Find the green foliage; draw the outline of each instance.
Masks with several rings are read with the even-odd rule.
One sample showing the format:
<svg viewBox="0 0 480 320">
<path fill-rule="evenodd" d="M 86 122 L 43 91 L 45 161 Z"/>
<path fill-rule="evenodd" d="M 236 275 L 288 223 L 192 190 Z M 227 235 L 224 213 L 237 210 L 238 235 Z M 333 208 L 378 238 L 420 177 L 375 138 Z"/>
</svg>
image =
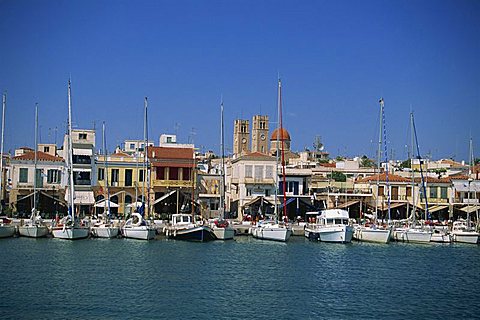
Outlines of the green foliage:
<svg viewBox="0 0 480 320">
<path fill-rule="evenodd" d="M 332 179 L 337 182 L 346 182 L 346 175 L 342 173 L 337 171 L 334 171 L 330 174 L 326 176 L 330 179 Z"/>
<path fill-rule="evenodd" d="M 338 161 L 344 161 L 344 157 L 340 156 L 337 156 L 335 160 Z"/>
<path fill-rule="evenodd" d="M 475 166 L 476 165 L 480 164 L 480 158 L 475 158 L 474 161 Z"/>
<path fill-rule="evenodd" d="M 404 161 L 400 164 L 400 168 L 411 168 L 411 159 L 408 159 Z"/>
<path fill-rule="evenodd" d="M 375 165 L 374 161 L 370 159 L 365 155 L 364 154 L 361 158 L 360 166 L 363 167 L 375 167 Z"/>
</svg>

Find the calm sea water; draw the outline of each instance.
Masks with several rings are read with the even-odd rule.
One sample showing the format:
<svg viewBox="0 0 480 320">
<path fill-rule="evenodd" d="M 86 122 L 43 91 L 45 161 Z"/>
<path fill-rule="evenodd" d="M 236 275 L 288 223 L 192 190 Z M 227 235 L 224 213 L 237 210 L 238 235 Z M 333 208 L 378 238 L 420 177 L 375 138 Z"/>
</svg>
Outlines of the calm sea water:
<svg viewBox="0 0 480 320">
<path fill-rule="evenodd" d="M 287 243 L 268 242 L 239 236 L 234 242 L 191 243 L 161 239 L 149 242 L 126 239 L 64 241 L 56 239 L 39 239 L 13 238 L 0 240 L 0 318 L 5 319 L 266 319 L 437 319 L 480 318 L 480 247 L 473 245 L 427 245 L 395 244 L 381 245 L 358 243 L 343 245 L 310 242 L 300 237 L 293 238 Z"/>
</svg>

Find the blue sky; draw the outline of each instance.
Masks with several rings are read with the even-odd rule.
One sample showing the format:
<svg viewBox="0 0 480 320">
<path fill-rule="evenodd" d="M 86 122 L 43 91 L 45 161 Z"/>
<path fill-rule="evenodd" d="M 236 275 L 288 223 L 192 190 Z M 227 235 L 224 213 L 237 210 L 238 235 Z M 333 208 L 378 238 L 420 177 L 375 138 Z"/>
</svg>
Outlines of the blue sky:
<svg viewBox="0 0 480 320">
<path fill-rule="evenodd" d="M 454 157 L 458 160 L 468 159 L 468 137 L 473 136 L 475 153 L 479 158 L 480 80 L 480 2 L 476 1 L 130 1 L 0 1 L 0 90 L 8 92 L 6 139 L 7 150 L 24 145 L 34 146 L 34 104 L 39 102 L 41 142 L 53 142 L 55 126 L 59 143 L 64 132 L 67 113 L 67 79 L 72 78 L 74 126 L 85 128 L 99 127 L 106 120 L 109 150 L 126 139 L 143 137 L 143 96 L 149 97 L 149 135 L 157 144 L 160 133 L 177 133 L 181 143 L 192 139 L 201 150 L 219 151 L 219 104 L 221 94 L 225 103 L 226 148 L 231 150 L 233 121 L 237 118 L 251 119 L 254 114 L 268 114 L 275 127 L 277 75 L 282 76 L 285 125 L 292 137 L 292 149 L 301 150 L 311 146 L 316 135 L 320 135 L 330 155 L 375 155 L 378 127 L 378 99 L 384 97 L 389 148 L 396 158 L 406 159 L 405 145 L 409 142 L 409 111 L 414 110 L 421 152 L 437 158 Z"/>
</svg>

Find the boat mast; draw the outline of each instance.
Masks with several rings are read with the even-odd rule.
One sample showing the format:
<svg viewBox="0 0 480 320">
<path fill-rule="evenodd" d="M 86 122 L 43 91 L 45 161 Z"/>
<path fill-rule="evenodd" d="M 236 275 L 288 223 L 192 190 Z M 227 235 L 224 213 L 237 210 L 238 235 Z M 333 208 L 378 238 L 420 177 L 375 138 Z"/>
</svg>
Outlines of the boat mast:
<svg viewBox="0 0 480 320">
<path fill-rule="evenodd" d="M 417 157 L 419 161 L 419 165 L 421 177 L 421 186 L 422 190 L 425 200 L 425 215 L 424 219 L 428 220 L 430 219 L 429 215 L 428 197 L 427 199 L 426 186 L 425 181 L 423 173 L 422 164 L 419 147 L 417 134 L 416 133 L 416 129 L 413 114 L 412 112 L 412 125 L 415 141 L 415 143 L 417 151 Z"/>
<path fill-rule="evenodd" d="M 469 147 L 469 155 L 468 184 L 468 204 L 466 208 L 471 209 L 467 207 L 470 206 L 470 194 L 472 178 L 471 177 L 472 173 L 473 159 L 473 146 L 472 139 L 470 136 Z M 467 227 L 470 231 L 471 224 L 470 217 L 470 213 L 468 209 L 467 214 Z M 477 213 L 477 220 L 478 218 L 478 211 Z M 476 196 L 476 191 L 475 194 Z"/>
<path fill-rule="evenodd" d="M 143 175 L 144 175 L 143 179 L 142 196 L 143 214 L 144 216 L 148 216 L 149 212 L 148 210 L 149 204 L 149 199 L 147 199 L 147 203 L 145 206 L 145 193 L 147 193 L 147 198 L 149 198 L 149 190 L 144 190 L 146 186 L 149 189 L 149 180 L 147 172 L 147 168 L 148 146 L 148 133 L 147 124 L 148 118 L 147 120 L 148 99 L 146 96 L 144 99 L 144 148 Z"/>
<path fill-rule="evenodd" d="M 102 140 L 104 152 L 104 160 L 105 180 L 105 188 L 107 196 L 105 199 L 104 204 L 104 211 L 106 211 L 108 206 L 108 213 L 107 215 L 109 219 L 110 217 L 110 204 L 109 183 L 108 174 L 107 151 L 106 147 L 105 126 L 105 120 L 102 124 Z M 108 204 L 107 203 L 108 200 Z"/>
<path fill-rule="evenodd" d="M 225 219 L 225 208 L 226 210 L 225 201 L 225 164 L 224 157 L 225 159 L 224 146 L 224 113 L 223 96 L 221 99 L 221 155 L 221 175 L 220 196 L 220 217 L 221 219 Z"/>
<path fill-rule="evenodd" d="M 3 204 L 1 203 L 3 199 L 3 185 L 4 181 L 3 176 L 4 178 L 3 169 L 3 160 L 4 138 L 5 118 L 6 100 L 7 96 L 6 91 L 2 96 L 2 127 L 1 131 L 0 152 L 0 215 L 3 211 Z"/>
<path fill-rule="evenodd" d="M 282 135 L 281 144 L 281 156 L 282 170 L 283 192 L 283 219 L 285 220 L 287 219 L 286 202 L 286 186 L 285 167 L 284 146 L 284 142 L 285 138 L 283 135 L 283 121 L 282 110 L 281 89 L 281 80 L 279 77 L 278 82 L 278 86 L 279 110 L 280 128 L 280 132 L 278 132 Z M 278 133 L 277 135 L 277 140 L 278 138 Z"/>
<path fill-rule="evenodd" d="M 389 174 L 389 166 L 388 157 L 387 146 L 386 127 L 385 114 L 384 103 L 384 99 L 382 98 L 379 100 L 382 112 L 383 132 L 383 137 L 384 149 L 385 159 L 386 187 L 387 191 L 388 219 L 389 224 L 391 220 L 391 199 L 390 195 Z"/>
<path fill-rule="evenodd" d="M 411 111 L 410 116 L 410 120 L 411 140 L 411 152 L 410 156 L 411 166 L 412 196 L 412 220 L 413 226 L 415 226 L 416 220 L 416 204 L 415 193 L 416 195 L 415 188 L 415 174 L 413 169 L 414 151 L 414 139 L 413 118 L 413 111 Z"/>
<path fill-rule="evenodd" d="M 36 103 L 35 106 L 35 136 L 34 141 L 35 145 L 34 152 L 34 198 L 32 211 L 31 216 L 32 223 L 35 216 L 36 216 L 37 200 L 37 165 L 38 157 L 37 159 L 38 147 L 38 140 L 37 142 L 38 134 L 38 103 Z"/>
<path fill-rule="evenodd" d="M 374 221 L 375 225 L 377 222 L 378 216 L 378 212 L 379 190 L 380 178 L 381 168 L 380 170 L 381 164 L 381 155 L 382 137 L 383 117 L 382 118 L 383 108 L 383 99 L 381 99 L 380 102 L 380 109 L 379 122 L 380 120 L 379 129 L 378 147 L 377 150 L 377 170 L 376 191 L 375 212 L 374 217 Z"/>
<path fill-rule="evenodd" d="M 68 200 L 69 204 L 69 212 L 72 218 L 72 223 L 76 222 L 75 221 L 75 208 L 74 201 L 75 197 L 74 190 L 73 164 L 73 158 L 72 127 L 71 104 L 72 106 L 71 99 L 71 81 L 69 78 L 68 85 L 68 148 L 67 153 L 68 151 L 68 166 L 67 168 L 69 176 L 69 187 L 70 191 Z"/>
</svg>

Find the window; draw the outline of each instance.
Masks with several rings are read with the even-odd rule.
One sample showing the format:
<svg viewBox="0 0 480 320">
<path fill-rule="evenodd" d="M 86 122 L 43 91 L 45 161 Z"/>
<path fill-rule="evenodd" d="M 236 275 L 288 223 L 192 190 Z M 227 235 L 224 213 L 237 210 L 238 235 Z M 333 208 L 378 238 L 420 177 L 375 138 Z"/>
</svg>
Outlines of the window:
<svg viewBox="0 0 480 320">
<path fill-rule="evenodd" d="M 91 157 L 87 155 L 74 155 L 72 156 L 73 164 L 90 164 L 91 162 Z"/>
<path fill-rule="evenodd" d="M 169 170 L 169 180 L 178 180 L 179 178 L 179 170 L 178 170 L 179 168 L 174 167 L 170 167 Z"/>
<path fill-rule="evenodd" d="M 74 184 L 77 185 L 89 185 L 91 184 L 90 177 L 90 172 L 88 171 L 74 171 Z"/>
<path fill-rule="evenodd" d="M 135 144 L 134 143 L 130 143 L 130 150 L 134 150 L 135 148 Z"/>
<path fill-rule="evenodd" d="M 167 137 L 167 143 L 172 143 L 172 137 Z"/>
<path fill-rule="evenodd" d="M 87 140 L 87 134 L 85 133 L 79 133 L 79 140 Z"/>
<path fill-rule="evenodd" d="M 139 182 L 143 182 L 144 180 L 144 170 L 142 169 L 138 171 L 139 176 L 138 180 Z"/>
<path fill-rule="evenodd" d="M 185 181 L 187 181 L 191 179 L 191 169 L 189 168 L 184 168 L 182 169 L 183 171 L 183 175 L 182 179 Z"/>
<path fill-rule="evenodd" d="M 252 189 L 248 188 L 246 190 L 246 194 L 247 196 L 251 196 L 252 194 Z"/>
<path fill-rule="evenodd" d="M 273 167 L 271 166 L 266 166 L 265 169 L 265 178 L 273 178 Z"/>
<path fill-rule="evenodd" d="M 117 186 L 119 181 L 119 169 L 112 169 L 111 172 L 111 181 L 113 186 Z"/>
<path fill-rule="evenodd" d="M 132 169 L 125 169 L 125 186 L 132 186 Z"/>
<path fill-rule="evenodd" d="M 265 197 L 269 197 L 270 195 L 270 189 L 265 189 Z"/>
<path fill-rule="evenodd" d="M 19 183 L 27 183 L 28 181 L 28 168 L 20 168 L 19 175 Z"/>
<path fill-rule="evenodd" d="M 379 197 L 384 196 L 385 192 L 384 194 L 384 186 L 378 186 L 378 195 L 381 196 Z"/>
<path fill-rule="evenodd" d="M 99 168 L 98 171 L 97 179 L 100 181 L 103 181 L 105 178 L 105 172 L 104 168 Z"/>
<path fill-rule="evenodd" d="M 252 178 L 252 165 L 245 165 L 245 177 L 248 178 Z"/>
<path fill-rule="evenodd" d="M 441 199 L 448 199 L 448 191 L 447 187 L 443 187 L 439 188 L 441 189 Z"/>
<path fill-rule="evenodd" d="M 44 148 L 44 151 L 42 152 L 49 153 L 50 149 L 49 146 L 44 146 L 43 150 Z"/>
<path fill-rule="evenodd" d="M 262 179 L 263 177 L 263 166 L 255 166 L 255 179 Z"/>
<path fill-rule="evenodd" d="M 159 180 L 165 180 L 165 168 L 163 167 L 157 167 L 156 170 L 156 179 Z"/>
<path fill-rule="evenodd" d="M 412 195 L 412 188 L 409 186 L 407 186 L 406 189 L 406 195 L 407 197 L 411 197 Z"/>
<path fill-rule="evenodd" d="M 47 183 L 52 184 L 57 184 L 61 182 L 61 172 L 60 170 L 52 169 L 51 170 L 47 170 Z"/>
<path fill-rule="evenodd" d="M 430 194 L 430 198 L 436 198 L 438 197 L 438 193 L 437 192 L 438 188 L 436 186 L 434 187 L 429 187 Z"/>
</svg>

